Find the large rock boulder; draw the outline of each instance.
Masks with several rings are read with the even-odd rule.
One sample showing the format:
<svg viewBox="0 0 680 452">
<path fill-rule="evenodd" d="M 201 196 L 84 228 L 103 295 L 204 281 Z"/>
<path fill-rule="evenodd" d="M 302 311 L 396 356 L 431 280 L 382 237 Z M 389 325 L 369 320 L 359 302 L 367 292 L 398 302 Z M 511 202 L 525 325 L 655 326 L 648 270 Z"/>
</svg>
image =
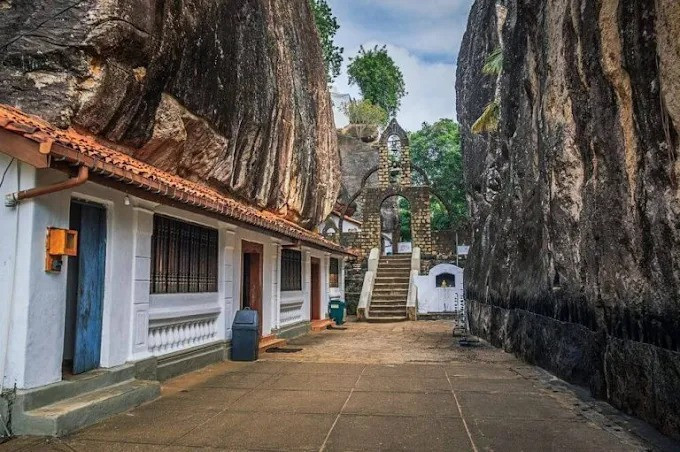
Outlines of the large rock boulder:
<svg viewBox="0 0 680 452">
<path fill-rule="evenodd" d="M 472 9 L 458 64 L 458 117 L 461 123 L 466 180 L 474 221 L 474 239 L 465 271 L 472 330 L 571 381 L 589 386 L 593 392 L 627 411 L 638 414 L 673 435 L 680 436 L 680 104 L 680 4 L 675 0 L 551 0 L 477 0 Z M 489 135 L 473 135 L 469 129 L 494 97 L 500 102 L 499 130 Z M 500 45 L 504 55 L 503 70 L 499 78 L 481 75 L 485 57 Z"/>
<path fill-rule="evenodd" d="M 132 147 L 135 156 L 190 179 L 202 181 L 263 208 L 274 210 L 309 227 L 316 225 L 332 209 L 339 187 L 339 164 L 336 135 L 320 46 L 307 0 L 84 0 L 0 0 L 0 103 L 11 104 L 61 126 L 82 128 L 110 141 Z"/>
</svg>

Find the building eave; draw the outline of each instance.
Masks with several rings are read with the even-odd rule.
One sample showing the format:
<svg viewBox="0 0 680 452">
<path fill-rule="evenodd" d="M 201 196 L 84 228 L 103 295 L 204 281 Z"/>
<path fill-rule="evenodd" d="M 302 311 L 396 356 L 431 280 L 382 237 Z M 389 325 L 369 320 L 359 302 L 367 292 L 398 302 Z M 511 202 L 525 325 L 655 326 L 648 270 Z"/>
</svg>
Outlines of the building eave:
<svg viewBox="0 0 680 452">
<path fill-rule="evenodd" d="M 86 166 L 93 175 L 92 181 L 118 189 L 139 197 L 210 215 L 245 228 L 268 232 L 276 236 L 304 243 L 312 247 L 346 255 L 353 256 L 354 252 L 325 239 L 321 235 L 306 229 L 272 212 L 258 209 L 203 185 L 178 177 L 132 157 L 126 153 L 102 143 L 94 137 L 71 130 L 61 130 L 36 117 L 28 115 L 14 108 L 0 104 L 0 151 L 36 167 L 66 169 L 70 166 Z"/>
</svg>

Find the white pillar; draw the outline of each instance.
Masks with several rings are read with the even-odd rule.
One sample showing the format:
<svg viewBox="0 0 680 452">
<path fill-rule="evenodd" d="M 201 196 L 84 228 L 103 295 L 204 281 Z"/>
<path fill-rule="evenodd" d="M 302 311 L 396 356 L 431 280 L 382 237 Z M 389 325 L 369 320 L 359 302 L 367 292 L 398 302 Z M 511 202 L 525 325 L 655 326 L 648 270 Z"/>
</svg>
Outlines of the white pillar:
<svg viewBox="0 0 680 452">
<path fill-rule="evenodd" d="M 303 299 L 304 299 L 303 308 L 302 319 L 311 320 L 311 254 L 309 250 L 303 248 L 302 253 Z"/>
<path fill-rule="evenodd" d="M 234 282 L 235 276 L 235 268 L 234 263 L 235 255 L 236 229 L 223 229 L 223 242 L 222 255 L 223 263 L 222 267 L 223 271 L 223 312 L 224 338 L 230 341 L 232 334 L 232 324 L 234 315 L 236 310 L 234 306 L 235 292 L 235 286 Z"/>
<path fill-rule="evenodd" d="M 151 356 L 148 344 L 150 298 L 151 284 L 150 278 L 151 260 L 151 245 L 153 230 L 153 211 L 143 207 L 135 206 L 134 211 L 134 254 L 133 267 L 134 280 L 132 288 L 132 315 L 131 342 L 130 360 L 138 360 Z"/>
<path fill-rule="evenodd" d="M 271 253 L 272 291 L 271 295 L 272 305 L 272 328 L 277 330 L 280 329 L 281 323 L 281 301 L 280 278 L 281 252 L 281 242 L 277 239 L 272 239 L 271 248 Z"/>
</svg>

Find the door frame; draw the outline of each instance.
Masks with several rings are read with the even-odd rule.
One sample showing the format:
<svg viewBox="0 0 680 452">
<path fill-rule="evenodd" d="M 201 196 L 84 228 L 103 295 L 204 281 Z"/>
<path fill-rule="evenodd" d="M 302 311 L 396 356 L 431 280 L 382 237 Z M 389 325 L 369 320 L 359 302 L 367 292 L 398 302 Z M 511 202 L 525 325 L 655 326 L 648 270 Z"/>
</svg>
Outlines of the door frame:
<svg viewBox="0 0 680 452">
<path fill-rule="evenodd" d="M 315 257 L 311 257 L 310 268 L 310 321 L 321 320 L 322 316 L 321 301 L 322 290 L 321 277 L 321 259 Z"/>
<path fill-rule="evenodd" d="M 257 274 L 254 280 L 251 276 L 249 289 L 250 299 L 250 308 L 258 311 L 259 329 L 259 336 L 262 337 L 263 325 L 264 301 L 264 245 L 262 244 L 242 239 L 241 244 L 241 287 L 239 297 L 239 305 L 244 309 L 244 301 L 245 289 L 243 286 L 244 277 L 247 271 L 257 270 Z M 257 261 L 251 263 L 249 269 L 244 268 L 244 263 L 246 254 L 258 256 Z M 253 292 L 255 295 L 255 309 L 253 306 Z M 252 291 L 255 287 L 255 292 Z"/>
</svg>

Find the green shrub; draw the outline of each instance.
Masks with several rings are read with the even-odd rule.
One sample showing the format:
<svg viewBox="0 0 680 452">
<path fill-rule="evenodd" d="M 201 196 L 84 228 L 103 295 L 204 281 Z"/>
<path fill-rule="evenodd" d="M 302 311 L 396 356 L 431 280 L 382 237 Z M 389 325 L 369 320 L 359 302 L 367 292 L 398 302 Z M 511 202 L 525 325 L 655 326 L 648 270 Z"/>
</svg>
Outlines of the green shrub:
<svg viewBox="0 0 680 452">
<path fill-rule="evenodd" d="M 351 124 L 362 124 L 376 126 L 386 126 L 388 119 L 388 115 L 386 111 L 380 107 L 366 100 L 365 100 L 347 102 L 343 107 L 345 113 L 348 117 Z"/>
</svg>

